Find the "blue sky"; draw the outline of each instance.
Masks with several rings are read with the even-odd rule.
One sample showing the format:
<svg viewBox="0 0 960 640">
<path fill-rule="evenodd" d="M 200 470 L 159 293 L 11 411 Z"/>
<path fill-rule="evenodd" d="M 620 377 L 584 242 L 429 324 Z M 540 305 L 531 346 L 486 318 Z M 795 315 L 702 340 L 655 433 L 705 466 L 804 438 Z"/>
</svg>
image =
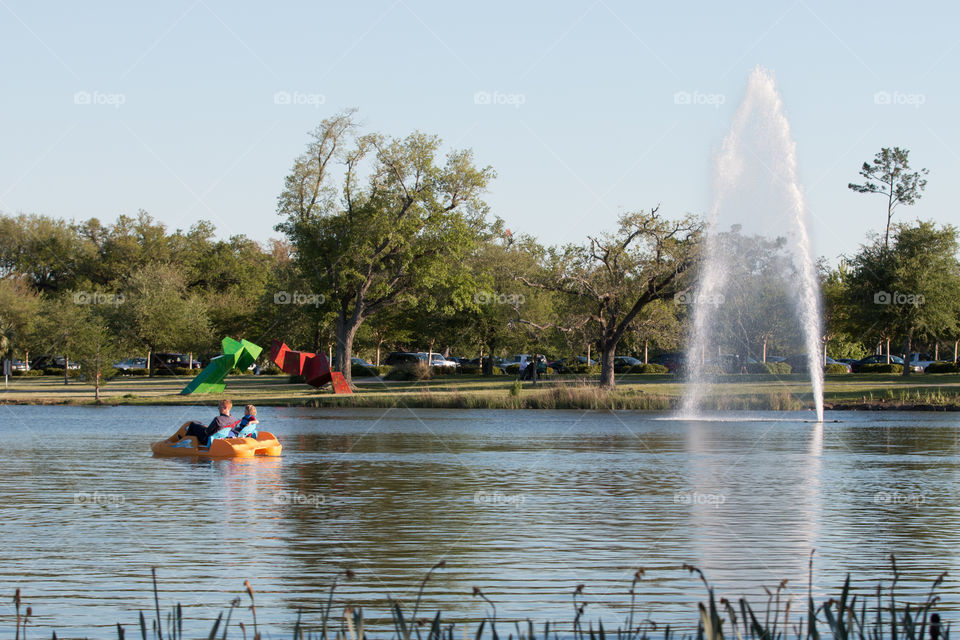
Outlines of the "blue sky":
<svg viewBox="0 0 960 640">
<path fill-rule="evenodd" d="M 416 129 L 439 134 L 449 146 L 473 148 L 479 163 L 492 165 L 499 174 L 486 199 L 515 232 L 528 232 L 548 243 L 570 242 L 614 227 L 618 212 L 660 205 L 664 214 L 704 213 L 709 209 L 712 161 L 755 64 L 774 70 L 790 118 L 812 217 L 815 252 L 830 258 L 854 251 L 869 229 L 880 229 L 885 218 L 882 198 L 848 191 L 860 165 L 883 146 L 909 147 L 913 164 L 930 168 L 928 191 L 917 206 L 900 210 L 901 220 L 919 217 L 958 223 L 960 139 L 956 113 L 960 105 L 958 8 L 948 3 L 743 2 L 739 3 L 533 2 L 454 3 L 395 0 L 358 3 L 248 3 L 193 0 L 146 3 L 108 2 L 86 3 L 0 0 L 0 140 L 0 211 L 42 213 L 64 218 L 109 220 L 142 207 L 172 228 L 185 228 L 198 218 L 213 220 L 221 236 L 242 233 L 262 241 L 275 235 L 275 203 L 283 177 L 321 119 L 346 107 L 358 107 L 369 129 L 400 136 Z"/>
</svg>

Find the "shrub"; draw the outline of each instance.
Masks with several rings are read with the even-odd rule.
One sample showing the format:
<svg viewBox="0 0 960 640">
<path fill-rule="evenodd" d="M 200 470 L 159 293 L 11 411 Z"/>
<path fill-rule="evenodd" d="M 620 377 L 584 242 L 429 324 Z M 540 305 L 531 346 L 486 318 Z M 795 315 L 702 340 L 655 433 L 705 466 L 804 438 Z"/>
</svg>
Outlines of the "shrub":
<svg viewBox="0 0 960 640">
<path fill-rule="evenodd" d="M 481 367 L 478 365 L 461 365 L 461 373 L 468 375 L 477 375 L 482 373 Z"/>
<path fill-rule="evenodd" d="M 145 369 L 132 369 L 124 371 L 122 375 L 139 376 L 147 376 L 149 372 Z"/>
<path fill-rule="evenodd" d="M 757 362 L 753 363 L 747 363 L 746 367 L 749 374 L 787 375 L 791 373 L 791 366 L 785 362 Z"/>
<path fill-rule="evenodd" d="M 402 364 L 391 368 L 389 372 L 383 378 L 390 380 L 417 381 L 430 379 L 433 372 L 429 366 L 422 362 L 412 363 Z"/>
<path fill-rule="evenodd" d="M 956 363 L 948 362 L 933 362 L 925 369 L 925 373 L 956 373 L 960 372 L 960 367 L 958 367 Z"/>
<path fill-rule="evenodd" d="M 184 367 L 175 367 L 171 368 L 167 367 L 159 367 L 154 370 L 154 376 L 167 376 L 190 377 L 195 376 L 201 370 Z M 234 369 L 231 374 L 237 373 Z"/>
<path fill-rule="evenodd" d="M 522 382 L 518 380 L 514 380 L 509 389 L 509 392 L 512 397 L 519 397 L 522 389 Z"/>
<path fill-rule="evenodd" d="M 902 374 L 903 370 L 903 366 L 895 363 L 877 363 L 873 364 L 866 364 L 861 367 L 861 372 L 864 373 L 897 374 Z"/>
<path fill-rule="evenodd" d="M 582 375 L 599 375 L 601 372 L 601 365 L 598 364 L 594 365 L 589 365 L 585 363 L 578 363 L 568 367 L 568 370 L 572 373 Z"/>
<path fill-rule="evenodd" d="M 628 370 L 629 373 L 644 374 L 665 374 L 669 372 L 668 368 L 662 365 L 654 363 L 635 365 Z"/>
<path fill-rule="evenodd" d="M 47 376 L 55 376 L 64 377 L 64 368 L 60 367 L 50 367 L 42 370 L 42 375 Z M 70 369 L 68 375 L 69 378 L 76 378 L 81 376 L 81 371 L 76 369 Z"/>
<path fill-rule="evenodd" d="M 37 377 L 45 375 L 43 370 L 31 370 L 27 371 L 17 370 L 12 370 L 12 377 Z"/>
<path fill-rule="evenodd" d="M 375 377 L 381 374 L 376 367 L 363 365 L 351 365 L 351 373 L 352 377 Z"/>
<path fill-rule="evenodd" d="M 513 375 L 518 375 L 520 371 L 520 367 L 519 363 L 513 363 L 506 365 L 503 369 L 506 374 Z"/>
<path fill-rule="evenodd" d="M 848 369 L 844 364 L 836 363 L 831 363 L 826 365 L 824 369 L 824 373 L 828 375 L 840 374 L 844 374 L 848 373 Z"/>
</svg>

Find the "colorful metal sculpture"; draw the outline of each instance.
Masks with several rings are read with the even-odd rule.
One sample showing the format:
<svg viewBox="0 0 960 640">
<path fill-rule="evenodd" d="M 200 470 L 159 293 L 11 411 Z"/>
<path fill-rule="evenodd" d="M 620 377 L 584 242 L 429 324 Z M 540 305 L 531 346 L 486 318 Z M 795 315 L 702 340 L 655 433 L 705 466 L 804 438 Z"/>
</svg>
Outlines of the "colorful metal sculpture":
<svg viewBox="0 0 960 640">
<path fill-rule="evenodd" d="M 213 358 L 207 366 L 181 391 L 181 395 L 188 395 L 194 393 L 222 393 L 225 388 L 224 379 L 233 369 L 245 370 L 255 361 L 262 351 L 261 347 L 246 340 L 238 341 L 226 336 L 222 341 L 222 347 L 223 355 Z"/>
<path fill-rule="evenodd" d="M 299 375 L 304 377 L 307 384 L 318 388 L 328 383 L 332 385 L 335 394 L 352 394 L 351 389 L 340 372 L 331 371 L 329 362 L 326 355 L 309 352 L 291 350 L 286 344 L 279 340 L 273 340 L 269 359 L 283 371 L 291 375 Z"/>
</svg>

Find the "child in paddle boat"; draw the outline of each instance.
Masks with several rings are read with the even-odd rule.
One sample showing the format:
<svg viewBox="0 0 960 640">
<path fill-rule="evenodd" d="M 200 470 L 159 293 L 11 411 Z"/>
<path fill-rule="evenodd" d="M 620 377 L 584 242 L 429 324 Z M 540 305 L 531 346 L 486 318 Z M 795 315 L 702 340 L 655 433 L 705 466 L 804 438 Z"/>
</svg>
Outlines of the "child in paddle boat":
<svg viewBox="0 0 960 640">
<path fill-rule="evenodd" d="M 230 414 L 232 407 L 232 401 L 228 399 L 218 401 L 219 415 L 206 427 L 201 423 L 195 421 L 190 423 L 187 427 L 185 434 L 187 436 L 196 436 L 199 446 L 209 446 L 211 440 L 219 438 L 228 437 L 231 430 L 238 425 L 240 421 L 233 418 Z"/>
<path fill-rule="evenodd" d="M 230 431 L 230 437 L 249 437 L 256 438 L 259 422 L 257 418 L 257 410 L 255 406 L 249 404 L 245 406 L 245 414 L 234 428 Z"/>
</svg>

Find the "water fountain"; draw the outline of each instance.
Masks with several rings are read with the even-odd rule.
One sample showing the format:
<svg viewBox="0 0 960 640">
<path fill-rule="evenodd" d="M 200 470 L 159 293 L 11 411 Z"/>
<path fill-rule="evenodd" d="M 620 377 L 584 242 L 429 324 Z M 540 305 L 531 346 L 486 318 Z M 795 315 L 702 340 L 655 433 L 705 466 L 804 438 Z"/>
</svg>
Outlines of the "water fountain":
<svg viewBox="0 0 960 640">
<path fill-rule="evenodd" d="M 768 336 L 782 346 L 805 354 L 818 422 L 823 419 L 823 363 L 819 285 L 809 236 L 808 213 L 798 178 L 796 150 L 782 101 L 770 71 L 757 67 L 750 76 L 745 97 L 736 112 L 733 123 L 716 160 L 713 204 L 709 215 L 701 275 L 694 295 L 683 300 L 693 303 L 693 326 L 687 353 L 688 385 L 681 416 L 698 417 L 715 373 L 725 366 L 724 348 L 737 350 L 733 361 L 745 366 L 744 358 L 765 359 Z M 762 335 L 763 347 L 757 347 Z"/>
</svg>

